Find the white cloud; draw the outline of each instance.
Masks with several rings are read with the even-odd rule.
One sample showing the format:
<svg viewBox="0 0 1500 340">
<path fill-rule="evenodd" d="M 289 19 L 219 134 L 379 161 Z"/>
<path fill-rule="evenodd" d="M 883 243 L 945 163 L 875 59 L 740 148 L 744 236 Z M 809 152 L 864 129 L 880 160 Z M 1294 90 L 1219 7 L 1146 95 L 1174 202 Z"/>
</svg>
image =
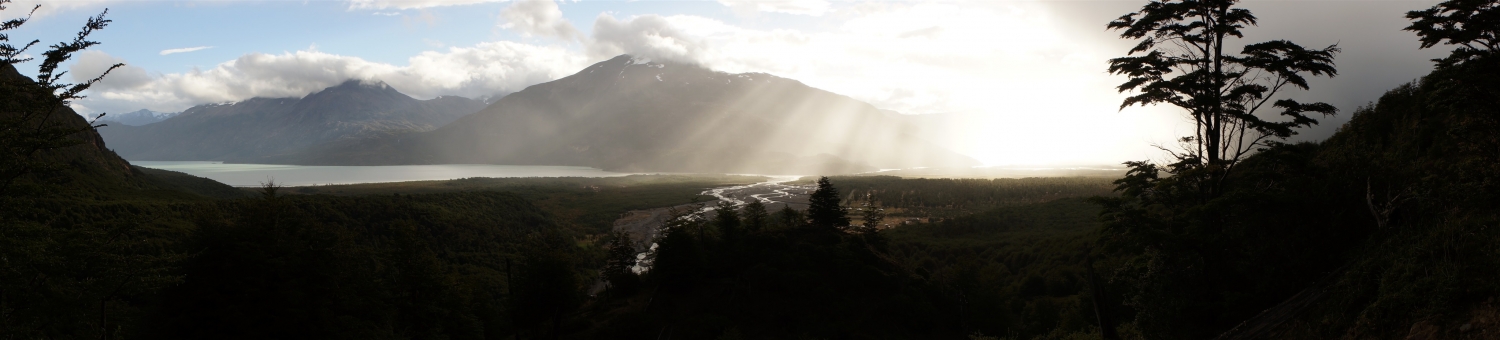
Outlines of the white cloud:
<svg viewBox="0 0 1500 340">
<path fill-rule="evenodd" d="M 594 23 L 593 38 L 587 47 L 588 52 L 592 58 L 599 59 L 606 58 L 621 54 L 631 54 L 638 57 L 668 60 L 697 64 L 713 52 L 708 49 L 707 35 L 737 29 L 715 21 L 698 17 L 680 16 L 670 18 L 657 15 L 638 16 L 627 20 L 619 20 L 608 14 L 601 14 Z M 697 26 L 702 29 L 690 34 L 679 26 Z"/>
<path fill-rule="evenodd" d="M 117 58 L 100 51 L 89 50 L 76 54 L 77 60 L 69 69 L 69 73 L 74 83 L 82 83 L 99 76 L 112 65 L 126 62 L 122 59 Z M 98 90 L 129 90 L 137 88 L 151 81 L 149 74 L 142 68 L 127 64 L 110 72 L 110 74 L 91 88 Z"/>
<path fill-rule="evenodd" d="M 468 5 L 493 2 L 499 2 L 504 0 L 349 0 L 350 10 L 368 10 L 401 9 L 416 9 L 449 6 Z"/>
<path fill-rule="evenodd" d="M 166 55 L 191 52 L 213 48 L 213 46 L 198 46 L 196 47 L 180 48 L 162 50 L 158 54 L 164 56 Z"/>
<path fill-rule="evenodd" d="M 0 20 L 6 20 L 24 17 L 37 5 L 41 5 L 32 16 L 33 19 L 38 19 L 50 16 L 57 13 L 75 10 L 83 10 L 96 11 L 96 13 L 103 10 L 105 6 L 101 5 L 112 1 L 110 0 L 80 0 L 58 1 L 19 0 L 5 5 L 6 9 L 0 12 Z M 79 19 L 80 27 L 83 19 Z"/>
<path fill-rule="evenodd" d="M 428 51 L 408 59 L 408 65 L 402 66 L 368 61 L 361 58 L 314 51 L 300 51 L 276 55 L 251 53 L 208 69 L 162 75 L 132 86 L 104 86 L 96 89 L 80 104 L 101 110 L 128 111 L 144 108 L 160 111 L 179 111 L 198 104 L 236 101 L 257 97 L 299 97 L 340 83 L 349 79 L 381 80 L 402 92 L 421 99 L 445 95 L 478 97 L 506 91 L 518 91 L 526 86 L 559 78 L 586 66 L 586 59 L 564 49 L 507 42 L 494 42 L 463 48 L 454 47 L 441 52 Z"/>
<path fill-rule="evenodd" d="M 561 12 L 556 3 L 551 0 L 519 0 L 503 10 L 500 15 L 506 22 L 500 27 L 513 30 L 527 36 L 537 36 L 550 37 L 570 41 L 582 38 L 582 34 L 570 23 L 563 18 Z"/>
<path fill-rule="evenodd" d="M 401 14 L 398 12 L 373 12 L 372 15 L 381 16 L 397 16 Z"/>
<path fill-rule="evenodd" d="M 820 16 L 830 11 L 830 2 L 822 0 L 718 0 L 719 3 L 740 12 L 766 12 L 783 13 L 799 15 Z"/>
</svg>

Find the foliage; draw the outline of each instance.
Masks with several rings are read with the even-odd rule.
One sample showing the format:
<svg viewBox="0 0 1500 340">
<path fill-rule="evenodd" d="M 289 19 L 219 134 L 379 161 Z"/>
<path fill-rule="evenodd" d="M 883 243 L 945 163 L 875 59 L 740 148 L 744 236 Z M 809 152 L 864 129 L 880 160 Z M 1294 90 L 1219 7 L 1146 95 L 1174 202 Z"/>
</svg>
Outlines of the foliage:
<svg viewBox="0 0 1500 340">
<path fill-rule="evenodd" d="M 850 225 L 847 208 L 841 205 L 839 192 L 832 184 L 827 177 L 823 177 L 818 180 L 816 189 L 809 196 L 809 206 L 806 212 L 812 226 L 831 228 L 843 228 Z"/>
<path fill-rule="evenodd" d="M 511 314 L 499 304 L 508 286 L 507 259 L 522 259 L 516 282 L 518 292 L 537 285 L 529 278 L 550 278 L 559 262 L 558 254 L 572 254 L 571 242 L 559 242 L 561 232 L 546 213 L 517 196 L 499 193 L 450 194 L 355 197 L 266 196 L 260 199 L 219 202 L 196 209 L 198 229 L 182 246 L 196 256 L 183 266 L 186 280 L 161 296 L 162 304 L 148 324 L 152 338 L 259 338 L 297 335 L 331 338 L 478 338 L 512 331 L 512 319 L 523 327 L 532 327 L 541 321 L 506 317 Z M 549 253 L 519 256 L 526 247 L 551 249 Z"/>
<path fill-rule="evenodd" d="M 1001 207 L 1034 204 L 1067 197 L 1105 195 L 1111 192 L 1113 178 L 1095 177 L 964 179 L 952 178 L 904 178 L 892 176 L 842 176 L 830 178 L 848 191 L 844 196 L 849 200 L 855 197 L 865 197 L 881 203 L 890 217 L 923 218 L 947 218 L 978 213 Z"/>
<path fill-rule="evenodd" d="M 758 200 L 752 200 L 742 208 L 743 220 L 745 229 L 749 232 L 755 232 L 766 228 L 769 222 L 770 216 L 766 209 L 764 204 Z"/>
<path fill-rule="evenodd" d="M 1268 142 L 1287 138 L 1295 133 L 1294 129 L 1316 124 L 1310 113 L 1333 115 L 1337 109 L 1326 103 L 1303 103 L 1290 99 L 1272 100 L 1284 89 L 1291 87 L 1307 90 L 1309 86 L 1304 74 L 1331 77 L 1337 74 L 1332 60 L 1339 49 L 1335 46 L 1312 50 L 1283 39 L 1245 45 L 1239 54 L 1224 52 L 1227 39 L 1243 37 L 1242 28 L 1257 24 L 1257 19 L 1249 10 L 1233 7 L 1237 0 L 1163 0 L 1150 2 L 1138 12 L 1127 14 L 1108 24 L 1109 29 L 1122 31 L 1121 38 L 1141 40 L 1126 56 L 1110 60 L 1109 73 L 1128 76 L 1128 80 L 1116 88 L 1121 92 L 1135 91 L 1120 106 L 1168 104 L 1186 110 L 1195 127 L 1194 135 L 1181 138 L 1185 150 L 1175 154 L 1176 167 L 1203 168 L 1205 179 L 1197 183 L 1204 198 L 1218 196 L 1223 180 L 1240 160 Z M 1266 120 L 1256 113 L 1267 104 L 1279 109 L 1286 120 Z"/>
<path fill-rule="evenodd" d="M 629 233 L 625 232 L 616 232 L 611 234 L 609 241 L 608 252 L 602 275 L 608 284 L 612 294 L 627 296 L 635 294 L 639 284 L 639 278 L 632 268 L 637 264 L 637 253 L 631 241 Z"/>
<path fill-rule="evenodd" d="M 1403 30 L 1416 32 L 1420 38 L 1422 48 L 1430 48 L 1439 44 L 1458 45 L 1447 58 L 1435 59 L 1439 67 L 1451 67 L 1470 60 L 1491 56 L 1500 49 L 1500 15 L 1500 4 L 1493 0 L 1448 0 L 1425 10 L 1407 12 L 1406 17 L 1414 22 Z"/>
<path fill-rule="evenodd" d="M 105 28 L 111 21 L 104 18 L 107 10 L 97 16 L 89 18 L 72 41 L 55 43 L 41 53 L 44 57 L 38 68 L 38 75 L 35 83 L 14 73 L 14 64 L 28 62 L 32 58 L 19 58 L 39 41 L 35 40 L 18 47 L 10 44 L 9 34 L 0 33 L 0 93 L 4 93 L 4 100 L 0 102 L 0 182 L 0 195 L 6 195 L 18 179 L 29 175 L 54 171 L 63 167 L 52 159 L 40 156 L 52 151 L 84 143 L 85 139 L 73 138 L 102 125 L 84 124 L 80 126 L 69 124 L 67 118 L 54 114 L 74 100 L 84 98 L 81 94 L 121 64 L 112 65 L 102 75 L 78 84 L 59 82 L 65 72 L 58 72 L 57 68 L 76 53 L 100 43 L 87 39 L 94 31 Z M 0 32 L 16 29 L 25 24 L 41 5 L 37 5 L 27 16 L 0 23 Z M 0 10 L 5 10 L 10 0 L 0 0 Z"/>
<path fill-rule="evenodd" d="M 712 197 L 699 195 L 707 188 L 757 183 L 764 181 L 764 177 L 719 175 L 632 175 L 619 177 L 596 178 L 469 178 L 444 181 L 425 181 L 297 187 L 290 190 L 294 194 L 323 194 L 340 196 L 440 193 L 484 191 L 505 191 L 525 197 L 569 225 L 585 229 L 587 233 L 606 233 L 621 212 L 679 205 Z"/>
</svg>

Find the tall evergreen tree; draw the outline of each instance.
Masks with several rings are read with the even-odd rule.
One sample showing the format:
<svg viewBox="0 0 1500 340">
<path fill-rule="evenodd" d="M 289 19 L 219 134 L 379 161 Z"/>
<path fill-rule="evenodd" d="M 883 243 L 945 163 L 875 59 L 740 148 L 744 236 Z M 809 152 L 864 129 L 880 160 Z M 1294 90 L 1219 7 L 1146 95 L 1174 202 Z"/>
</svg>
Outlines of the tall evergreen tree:
<svg viewBox="0 0 1500 340">
<path fill-rule="evenodd" d="M 726 242 L 733 242 L 737 240 L 741 233 L 741 220 L 734 204 L 724 201 L 720 201 L 715 207 L 715 213 L 714 224 L 718 229 L 722 238 Z"/>
<path fill-rule="evenodd" d="M 749 203 L 747 203 L 743 209 L 743 225 L 747 232 L 756 232 L 762 230 L 768 222 L 769 216 L 764 204 L 757 200 L 753 200 Z"/>
<path fill-rule="evenodd" d="M 850 225 L 847 209 L 840 204 L 841 199 L 838 191 L 827 177 L 821 177 L 817 183 L 817 188 L 809 197 L 809 206 L 807 213 L 812 225 L 820 227 L 837 228 L 842 228 Z"/>
<path fill-rule="evenodd" d="M 788 204 L 777 212 L 773 220 L 779 227 L 796 227 L 807 223 L 806 219 L 803 213 L 790 207 Z"/>
<path fill-rule="evenodd" d="M 866 199 L 861 208 L 861 216 L 862 220 L 860 232 L 868 234 L 878 232 L 880 226 L 885 217 L 884 209 L 873 199 L 873 195 L 866 195 Z"/>
<path fill-rule="evenodd" d="M 631 242 L 631 238 L 629 232 L 616 232 L 611 235 L 605 267 L 602 274 L 613 292 L 623 296 L 633 294 L 640 280 L 633 270 L 637 260 L 637 253 Z"/>
</svg>

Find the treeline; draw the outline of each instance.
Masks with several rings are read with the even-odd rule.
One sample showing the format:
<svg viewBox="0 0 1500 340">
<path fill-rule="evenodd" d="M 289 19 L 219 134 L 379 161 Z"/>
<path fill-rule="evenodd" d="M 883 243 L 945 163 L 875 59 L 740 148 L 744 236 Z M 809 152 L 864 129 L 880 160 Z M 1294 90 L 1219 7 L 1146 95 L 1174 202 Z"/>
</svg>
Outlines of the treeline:
<svg viewBox="0 0 1500 340">
<path fill-rule="evenodd" d="M 1111 194 L 1113 178 L 1098 177 L 1016 178 L 981 179 L 917 178 L 904 178 L 892 176 L 839 176 L 830 178 L 845 189 L 843 199 L 847 202 L 858 202 L 872 199 L 899 216 L 941 218 L 971 214 L 999 207 L 1044 202 L 1061 198 Z"/>
<path fill-rule="evenodd" d="M 658 337 L 748 339 L 777 338 L 907 338 L 958 337 L 965 334 L 951 322 L 952 304 L 941 292 L 883 255 L 887 242 L 876 229 L 850 227 L 846 209 L 839 206 L 837 189 L 824 179 L 806 213 L 789 209 L 769 213 L 756 202 L 739 211 L 725 204 L 706 216 L 683 214 L 669 222 L 650 257 L 643 263 L 650 268 L 640 285 L 629 283 L 634 275 L 614 275 L 607 297 L 587 306 L 574 336 L 585 338 L 654 339 Z M 630 262 L 630 258 L 611 259 L 611 263 Z"/>
<path fill-rule="evenodd" d="M 603 257 L 597 248 L 575 241 L 581 237 L 556 223 L 550 215 L 517 195 L 494 192 L 350 197 L 276 195 L 268 191 L 263 197 L 222 201 L 174 202 L 91 202 L 79 200 L 6 201 L 5 230 L 4 312 L 0 332 L 20 338 L 90 338 L 130 336 L 156 338 L 334 338 L 367 339 L 434 338 L 469 339 L 498 338 L 541 326 L 529 316 L 550 311 L 555 304 L 581 300 L 581 287 L 597 275 L 589 259 Z M 538 303 L 515 296 L 556 298 Z"/>
<path fill-rule="evenodd" d="M 440 193 L 488 191 L 503 191 L 519 195 L 548 211 L 564 223 L 586 229 L 587 234 L 606 234 L 621 212 L 670 206 L 701 200 L 712 200 L 711 196 L 698 195 L 706 188 L 749 184 L 764 181 L 765 177 L 725 175 L 632 175 L 618 177 L 596 178 L 469 178 L 441 181 L 422 181 L 298 187 L 289 194 L 315 194 L 346 196 Z"/>
<path fill-rule="evenodd" d="M 657 337 L 745 339 L 803 338 L 930 338 L 1082 336 L 1098 329 L 1088 288 L 1091 235 L 1098 227 L 1098 206 L 1079 198 L 1010 206 L 930 224 L 907 225 L 891 229 L 876 228 L 857 217 L 839 186 L 825 178 L 813 194 L 809 210 L 768 212 L 756 203 L 737 210 L 725 205 L 701 218 L 686 216 L 673 220 L 644 265 L 651 269 L 644 276 L 604 274 L 623 282 L 583 309 L 578 338 L 653 339 Z M 882 178 L 882 183 L 920 192 L 946 188 L 921 186 L 934 181 Z"/>
<path fill-rule="evenodd" d="M 1007 207 L 955 218 L 938 223 L 897 228 L 886 233 L 890 240 L 889 256 L 903 267 L 921 277 L 955 303 L 955 326 L 970 335 L 1024 339 L 1031 338 L 1097 338 L 1098 325 L 1093 306 L 1095 299 L 1089 289 L 1092 237 L 1099 227 L 1098 206 L 1079 198 L 1069 198 L 1042 203 Z"/>
</svg>

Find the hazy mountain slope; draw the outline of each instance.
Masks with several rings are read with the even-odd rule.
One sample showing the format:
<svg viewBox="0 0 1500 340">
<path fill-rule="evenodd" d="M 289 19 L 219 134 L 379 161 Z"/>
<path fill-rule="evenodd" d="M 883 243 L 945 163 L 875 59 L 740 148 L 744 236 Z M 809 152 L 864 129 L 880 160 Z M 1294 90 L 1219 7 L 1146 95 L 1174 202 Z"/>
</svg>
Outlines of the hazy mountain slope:
<svg viewBox="0 0 1500 340">
<path fill-rule="evenodd" d="M 379 164 L 460 163 L 578 165 L 622 171 L 665 171 L 773 173 L 839 173 L 923 166 L 962 166 L 978 164 L 974 160 L 936 146 L 906 132 L 906 125 L 868 104 L 787 79 L 764 74 L 727 74 L 689 65 L 641 60 L 621 56 L 591 66 L 576 74 L 510 94 L 484 110 L 430 132 L 359 141 L 351 140 L 280 161 L 305 164 Z"/>
<path fill-rule="evenodd" d="M 399 131 L 421 131 L 430 130 L 483 108 L 482 102 L 459 97 L 442 97 L 424 101 L 411 98 L 380 82 L 366 83 L 352 80 L 301 98 L 255 98 L 232 104 L 212 104 L 196 106 L 171 119 L 145 126 L 111 126 L 100 129 L 101 133 L 123 157 L 138 160 L 213 160 L 255 162 L 265 157 L 297 151 L 310 146 L 345 138 L 369 137 Z"/>
<path fill-rule="evenodd" d="M 109 114 L 99 119 L 111 125 L 120 124 L 134 126 L 141 126 L 159 122 L 174 117 L 180 113 L 160 112 L 153 111 L 146 109 L 120 114 Z"/>
</svg>

